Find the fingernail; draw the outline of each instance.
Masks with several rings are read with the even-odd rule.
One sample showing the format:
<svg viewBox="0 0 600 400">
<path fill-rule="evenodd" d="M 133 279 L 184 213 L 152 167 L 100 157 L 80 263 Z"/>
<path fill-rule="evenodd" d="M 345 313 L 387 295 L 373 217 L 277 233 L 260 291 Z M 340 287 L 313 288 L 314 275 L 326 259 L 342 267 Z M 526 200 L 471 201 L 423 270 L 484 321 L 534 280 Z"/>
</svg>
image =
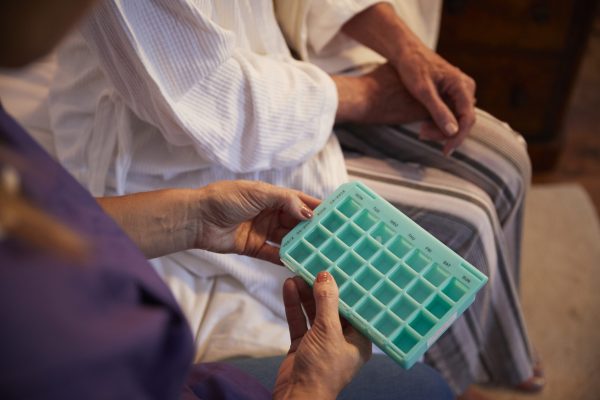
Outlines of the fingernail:
<svg viewBox="0 0 600 400">
<path fill-rule="evenodd" d="M 445 128 L 446 132 L 450 135 L 455 135 L 458 131 L 458 126 L 454 123 L 450 122 L 446 124 Z"/>
<path fill-rule="evenodd" d="M 305 205 L 303 205 L 301 209 L 301 213 L 305 218 L 310 219 L 313 217 L 313 211 L 310 209 Z"/>
<path fill-rule="evenodd" d="M 322 282 L 326 282 L 330 280 L 331 279 L 331 275 L 327 272 L 326 271 L 322 271 L 317 274 L 317 278 L 316 281 L 321 283 Z"/>
</svg>

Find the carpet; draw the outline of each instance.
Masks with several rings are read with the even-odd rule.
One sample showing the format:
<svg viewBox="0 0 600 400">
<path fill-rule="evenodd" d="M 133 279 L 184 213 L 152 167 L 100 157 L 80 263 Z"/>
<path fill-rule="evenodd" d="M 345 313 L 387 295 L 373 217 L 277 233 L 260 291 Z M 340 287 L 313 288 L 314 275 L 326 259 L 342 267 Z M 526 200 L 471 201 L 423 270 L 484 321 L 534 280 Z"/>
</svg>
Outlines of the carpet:
<svg viewBox="0 0 600 400">
<path fill-rule="evenodd" d="M 547 382 L 545 389 L 539 394 L 532 395 L 520 394 L 506 390 L 485 388 L 484 392 L 493 399 L 504 400 L 538 399 L 551 400 L 600 400 L 600 229 L 596 212 L 589 197 L 581 186 L 573 184 L 535 185 L 528 196 L 525 215 L 521 285 L 522 302 L 527 323 L 533 344 L 542 358 Z"/>
</svg>

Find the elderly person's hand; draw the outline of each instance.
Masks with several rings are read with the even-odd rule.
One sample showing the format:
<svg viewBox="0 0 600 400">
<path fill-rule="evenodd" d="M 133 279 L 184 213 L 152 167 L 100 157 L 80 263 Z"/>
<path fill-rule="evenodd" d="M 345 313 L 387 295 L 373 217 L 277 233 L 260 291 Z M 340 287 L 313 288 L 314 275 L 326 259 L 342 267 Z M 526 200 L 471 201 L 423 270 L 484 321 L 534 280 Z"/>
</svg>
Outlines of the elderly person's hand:
<svg viewBox="0 0 600 400">
<path fill-rule="evenodd" d="M 106 212 L 123 228 L 149 259 L 178 251 L 196 248 L 222 253 L 235 253 L 263 259 L 280 264 L 277 244 L 298 222 L 312 217 L 312 210 L 319 204 L 319 200 L 296 190 L 282 188 L 262 182 L 237 180 L 216 182 L 199 189 L 170 189 L 139 193 L 123 196 L 101 198 L 97 199 Z"/>
<path fill-rule="evenodd" d="M 389 62 L 376 68 L 372 71 L 362 76 L 344 76 L 336 75 L 332 76 L 338 91 L 338 107 L 336 115 L 336 122 L 370 123 L 379 124 L 403 124 L 425 119 L 430 115 L 419 101 L 414 98 L 404 85 L 395 69 Z"/>
<path fill-rule="evenodd" d="M 321 201 L 296 190 L 287 189 L 261 182 L 243 181 L 221 181 L 207 185 L 202 189 L 203 195 L 198 201 L 199 206 L 198 227 L 194 247 L 220 253 L 235 253 L 280 263 L 278 248 L 270 243 L 280 243 L 282 239 L 298 222 L 312 217 L 312 211 Z"/>
<path fill-rule="evenodd" d="M 461 144 L 475 122 L 475 81 L 424 45 L 396 14 L 392 6 L 386 3 L 378 3 L 356 15 L 343 26 L 341 31 L 384 56 L 396 70 L 403 85 L 427 110 L 433 122 L 424 122 L 420 137 L 426 140 L 436 140 L 445 142 L 444 153 L 448 154 Z"/>
<path fill-rule="evenodd" d="M 443 152 L 448 153 L 456 148 L 463 141 L 475 122 L 475 81 L 428 48 L 415 36 L 411 33 L 405 37 L 405 42 L 399 47 L 399 51 L 392 62 L 402 81 L 411 94 L 421 102 L 428 110 L 434 123 L 424 123 L 420 136 L 424 139 L 435 140 L 447 140 Z"/>
<path fill-rule="evenodd" d="M 291 278 L 284 283 L 283 292 L 285 308 L 291 339 L 290 349 L 280 368 L 273 394 L 274 399 L 307 398 L 324 400 L 335 399 L 341 390 L 347 385 L 362 366 L 371 356 L 371 343 L 344 320 L 339 319 L 338 306 L 339 296 L 337 286 L 332 276 L 326 272 L 319 273 L 312 289 L 299 277 Z M 303 308 L 310 324 L 308 328 Z"/>
</svg>

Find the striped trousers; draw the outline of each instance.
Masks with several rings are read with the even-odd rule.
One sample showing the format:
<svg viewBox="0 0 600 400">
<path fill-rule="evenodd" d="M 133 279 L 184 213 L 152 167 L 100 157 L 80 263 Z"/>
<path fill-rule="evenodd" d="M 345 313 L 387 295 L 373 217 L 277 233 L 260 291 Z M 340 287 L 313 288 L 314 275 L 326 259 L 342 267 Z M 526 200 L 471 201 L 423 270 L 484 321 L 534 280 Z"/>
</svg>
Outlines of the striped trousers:
<svg viewBox="0 0 600 400">
<path fill-rule="evenodd" d="M 418 125 L 393 126 L 351 125 L 337 126 L 335 131 L 344 149 L 349 177 L 364 182 L 488 276 L 490 281 L 480 292 L 472 306 L 449 329 L 426 354 L 425 361 L 441 372 L 456 393 L 461 393 L 473 382 L 514 385 L 532 376 L 533 355 L 522 313 L 518 291 L 521 237 L 524 201 L 531 178 L 531 169 L 524 139 L 506 125 L 485 112 L 477 110 L 477 121 L 465 142 L 448 158 L 442 155 L 440 144 L 417 140 Z"/>
</svg>

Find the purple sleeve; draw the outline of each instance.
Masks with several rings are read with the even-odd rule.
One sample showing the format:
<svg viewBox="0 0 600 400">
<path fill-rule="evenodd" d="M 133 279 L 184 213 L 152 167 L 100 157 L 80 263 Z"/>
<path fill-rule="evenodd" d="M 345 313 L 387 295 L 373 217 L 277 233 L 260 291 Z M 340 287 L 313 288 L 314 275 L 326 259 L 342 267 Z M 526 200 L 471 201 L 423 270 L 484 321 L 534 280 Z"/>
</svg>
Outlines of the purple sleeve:
<svg viewBox="0 0 600 400">
<path fill-rule="evenodd" d="M 9 237 L 0 242 L 0 398 L 53 399 L 179 399 L 193 353 L 192 338 L 186 321 L 170 292 L 139 251 L 113 221 L 105 215 L 94 199 L 35 143 L 0 107 L 0 145 L 24 161 L 19 167 L 24 197 L 88 239 L 94 246 L 93 254 L 85 265 L 70 264 Z"/>
<path fill-rule="evenodd" d="M 0 144 L 25 161 L 19 171 L 24 194 L 29 200 L 85 237 L 94 245 L 93 254 L 85 265 L 73 265 L 10 238 L 0 241 L 0 362 L 0 398 L 55 399 L 200 399 L 255 399 L 270 398 L 269 392 L 255 380 L 231 366 L 215 363 L 198 365 L 189 370 L 193 349 L 191 334 L 186 321 L 170 292 L 136 247 L 111 219 L 105 215 L 95 200 L 61 167 L 53 161 L 0 107 Z"/>
</svg>

